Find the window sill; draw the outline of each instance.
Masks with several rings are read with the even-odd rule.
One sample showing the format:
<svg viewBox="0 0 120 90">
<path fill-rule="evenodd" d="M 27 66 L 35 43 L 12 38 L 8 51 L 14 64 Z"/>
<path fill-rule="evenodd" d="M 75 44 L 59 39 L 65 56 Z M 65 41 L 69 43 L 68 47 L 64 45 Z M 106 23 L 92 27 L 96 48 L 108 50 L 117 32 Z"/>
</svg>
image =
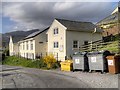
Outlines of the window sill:
<svg viewBox="0 0 120 90">
<path fill-rule="evenodd" d="M 59 48 L 58 48 L 54 48 L 52 49 L 59 50 Z"/>
<path fill-rule="evenodd" d="M 53 34 L 53 36 L 58 36 L 58 34 Z"/>
</svg>

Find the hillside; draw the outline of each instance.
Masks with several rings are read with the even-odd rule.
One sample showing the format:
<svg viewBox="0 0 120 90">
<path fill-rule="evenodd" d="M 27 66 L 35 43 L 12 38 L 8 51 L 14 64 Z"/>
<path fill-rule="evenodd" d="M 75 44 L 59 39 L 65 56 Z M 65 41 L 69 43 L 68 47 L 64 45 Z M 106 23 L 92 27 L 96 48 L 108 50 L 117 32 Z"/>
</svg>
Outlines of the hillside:
<svg viewBox="0 0 120 90">
<path fill-rule="evenodd" d="M 10 36 L 14 36 L 15 39 L 16 37 L 16 39 L 20 37 L 24 37 L 23 38 L 34 32 L 38 31 L 40 29 L 32 29 L 34 30 L 24 31 L 17 31 L 9 32 L 4 34 L 0 34 L 0 39 L 2 42 L 3 47 L 7 47 L 9 42 L 9 38 Z M 0 45 L 1 47 L 1 42 Z"/>
<path fill-rule="evenodd" d="M 118 53 L 119 52 L 119 48 L 118 43 L 120 42 L 116 41 L 112 41 L 114 42 L 109 42 L 109 44 L 105 45 L 101 48 L 98 48 L 98 50 L 106 50 L 110 51 L 114 53 Z"/>
</svg>

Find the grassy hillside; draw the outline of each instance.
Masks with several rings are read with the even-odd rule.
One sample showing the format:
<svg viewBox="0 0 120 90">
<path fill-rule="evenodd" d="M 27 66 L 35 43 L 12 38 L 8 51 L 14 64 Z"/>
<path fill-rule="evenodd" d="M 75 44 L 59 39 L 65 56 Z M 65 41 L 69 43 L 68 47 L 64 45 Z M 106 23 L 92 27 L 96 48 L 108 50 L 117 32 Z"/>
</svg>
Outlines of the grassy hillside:
<svg viewBox="0 0 120 90">
<path fill-rule="evenodd" d="M 98 50 L 108 50 L 114 53 L 118 53 L 119 49 L 118 51 L 118 41 L 113 41 L 113 42 L 107 45 L 105 45 L 101 48 L 98 48 Z"/>
</svg>

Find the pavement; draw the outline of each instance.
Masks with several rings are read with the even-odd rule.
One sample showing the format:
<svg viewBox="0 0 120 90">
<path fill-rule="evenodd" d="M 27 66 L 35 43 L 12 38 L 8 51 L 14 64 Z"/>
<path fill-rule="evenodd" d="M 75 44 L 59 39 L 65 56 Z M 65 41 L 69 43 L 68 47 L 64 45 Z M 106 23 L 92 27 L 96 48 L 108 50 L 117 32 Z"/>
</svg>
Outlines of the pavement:
<svg viewBox="0 0 120 90">
<path fill-rule="evenodd" d="M 70 72 L 60 71 L 60 69 L 52 70 L 44 70 L 29 68 L 25 68 L 21 67 L 9 66 L 6 65 L 2 66 L 2 72 L 0 72 L 0 82 L 1 88 L 118 88 L 118 74 L 113 74 L 105 73 L 107 74 L 102 74 L 98 72 L 95 72 L 91 73 L 79 71 L 75 72 Z"/>
</svg>

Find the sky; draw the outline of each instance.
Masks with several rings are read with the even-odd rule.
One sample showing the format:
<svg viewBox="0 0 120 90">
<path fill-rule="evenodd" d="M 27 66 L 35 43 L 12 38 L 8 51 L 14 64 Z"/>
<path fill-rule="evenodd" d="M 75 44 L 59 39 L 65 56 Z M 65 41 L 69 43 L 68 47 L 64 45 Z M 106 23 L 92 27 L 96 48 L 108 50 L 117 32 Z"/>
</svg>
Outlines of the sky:
<svg viewBox="0 0 120 90">
<path fill-rule="evenodd" d="M 113 10 L 117 7 L 117 1 L 115 2 L 66 2 L 29 2 L 9 2 L 5 1 L 1 4 L 0 2 L 0 6 L 2 6 L 2 8 L 0 10 L 0 16 L 2 16 L 2 24 L 0 23 L 1 28 L 2 26 L 2 31 L 1 29 L 0 33 L 4 33 L 13 31 L 22 30 L 28 30 L 40 28 L 38 29 L 42 30 L 47 27 L 51 25 L 55 17 L 56 18 L 65 19 L 79 21 L 91 22 L 95 23 L 99 21 L 107 16 L 109 16 Z"/>
</svg>

